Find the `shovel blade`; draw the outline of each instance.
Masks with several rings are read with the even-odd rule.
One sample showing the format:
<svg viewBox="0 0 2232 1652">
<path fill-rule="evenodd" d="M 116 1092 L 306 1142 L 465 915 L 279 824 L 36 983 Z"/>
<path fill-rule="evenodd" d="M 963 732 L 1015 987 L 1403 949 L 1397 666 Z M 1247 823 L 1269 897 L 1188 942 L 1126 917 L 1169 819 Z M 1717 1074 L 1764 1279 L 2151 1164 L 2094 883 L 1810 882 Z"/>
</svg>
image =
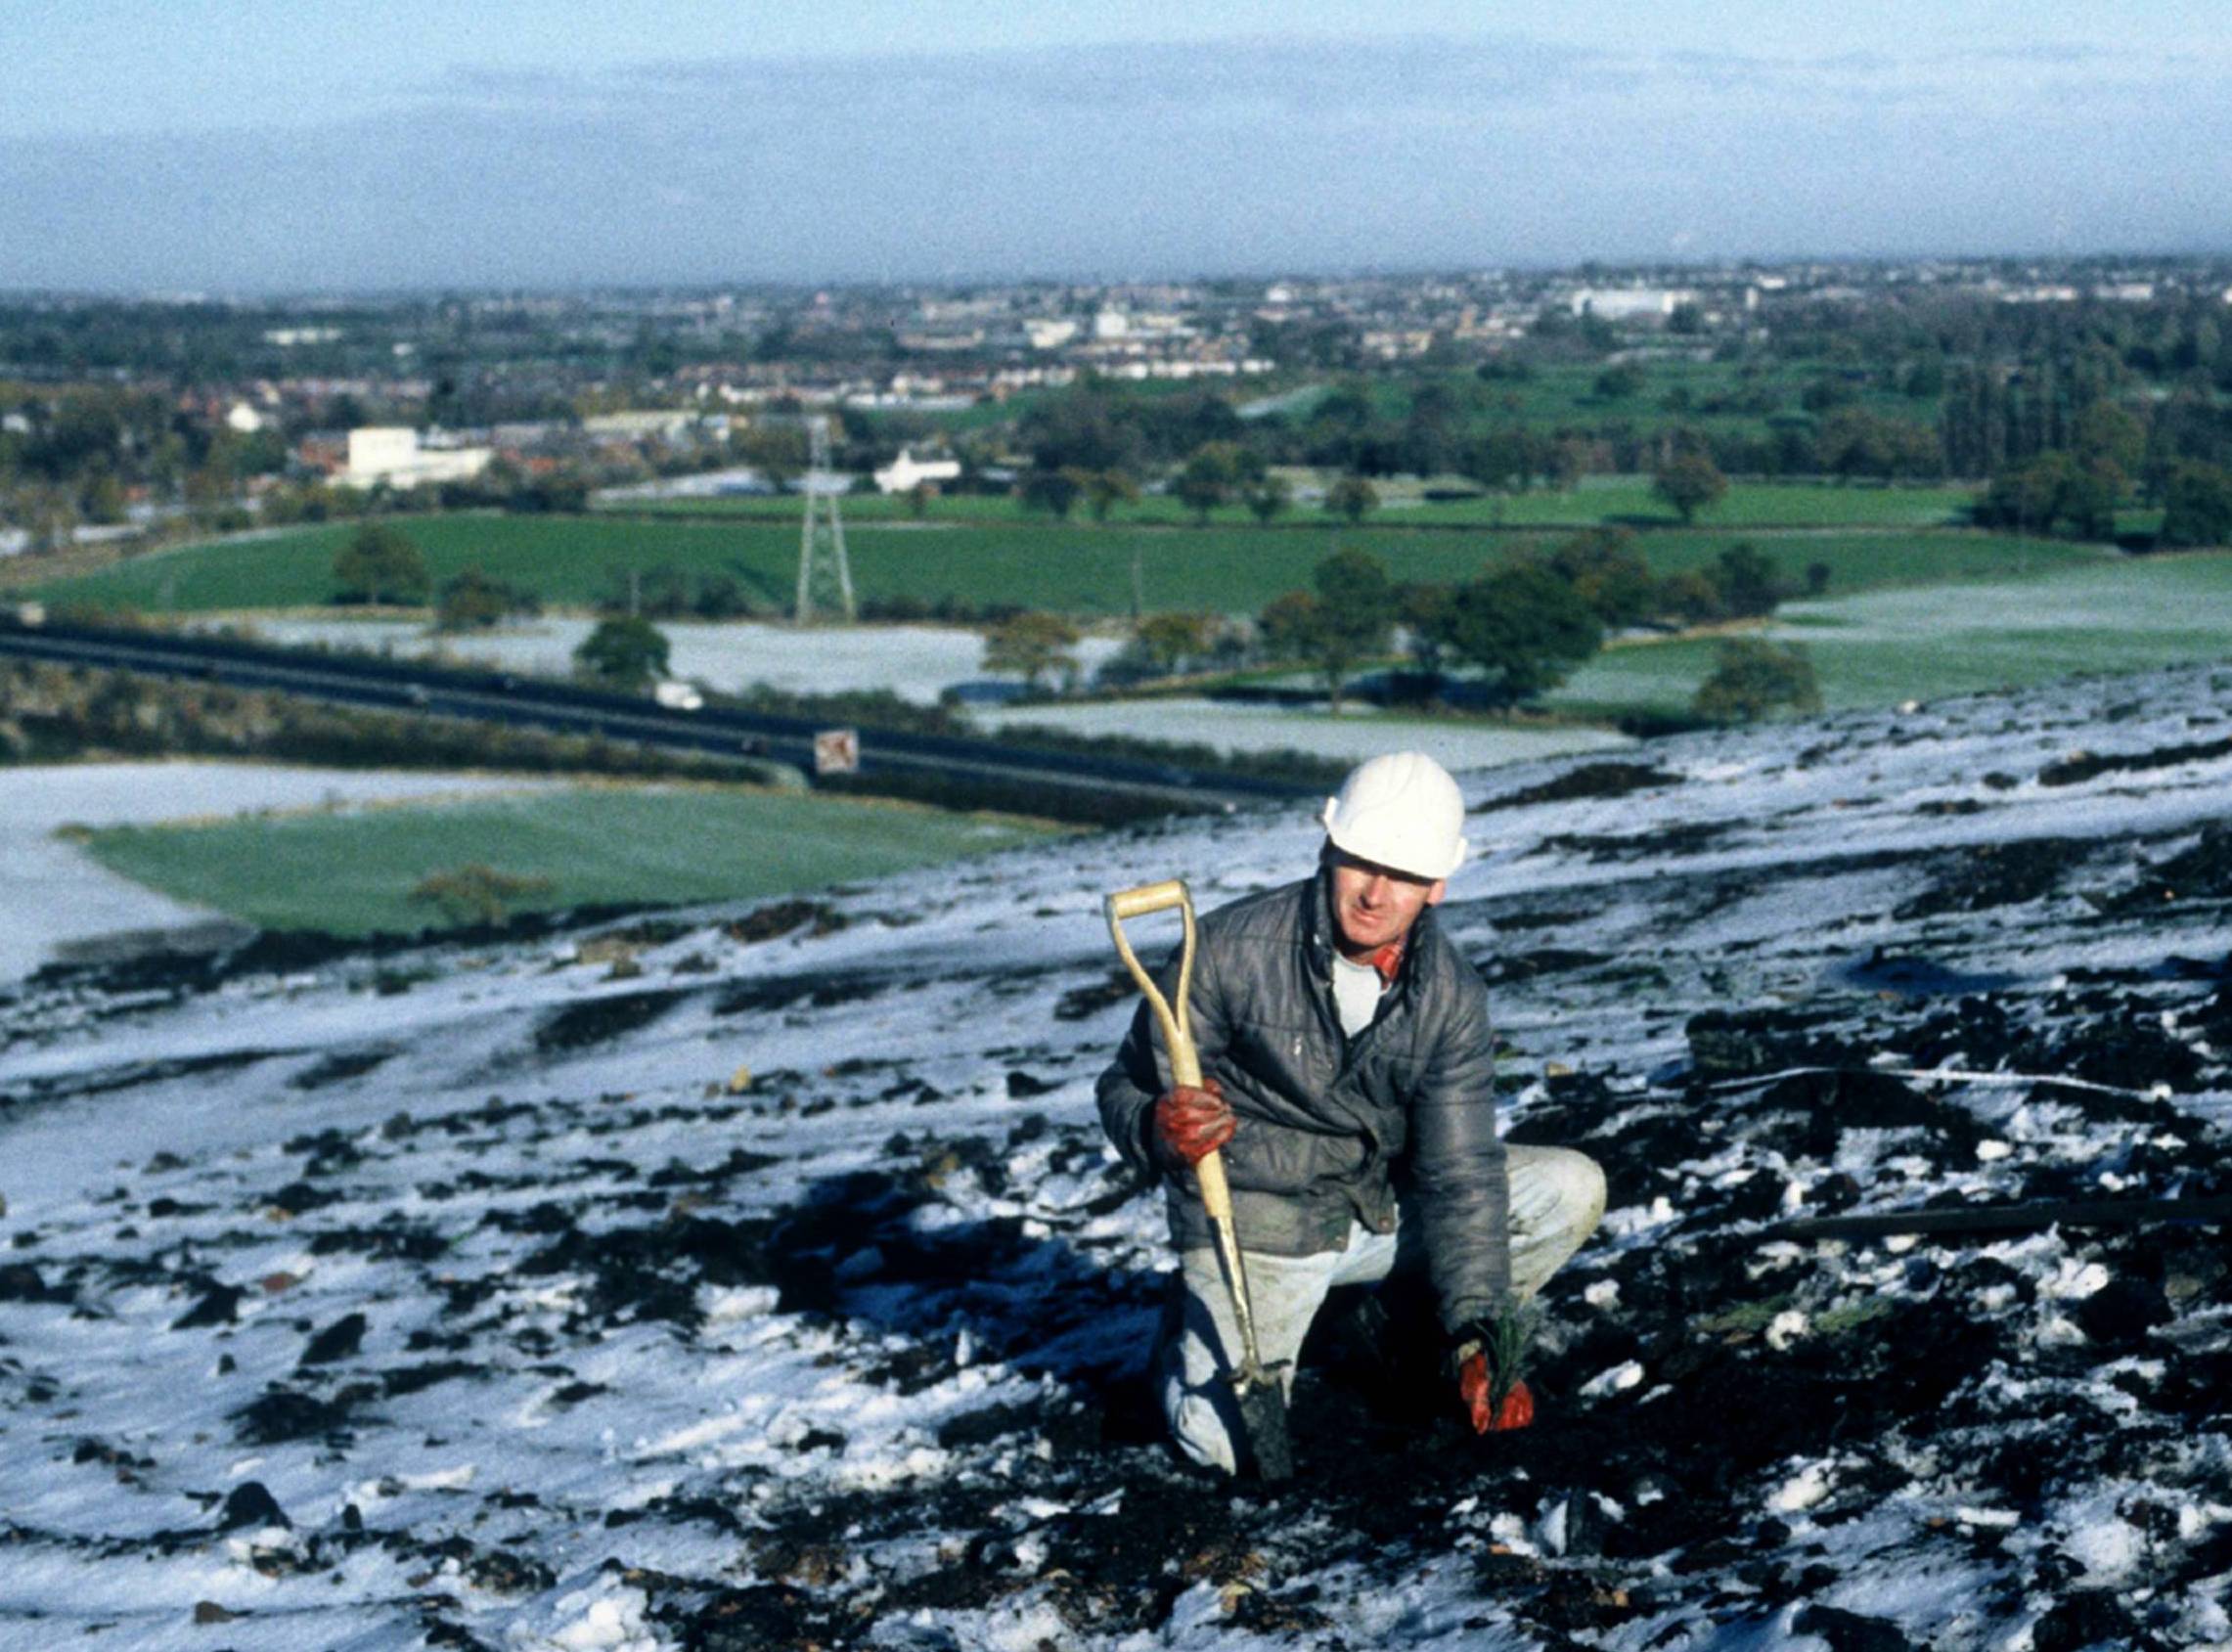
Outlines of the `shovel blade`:
<svg viewBox="0 0 2232 1652">
<path fill-rule="evenodd" d="M 1280 1484 L 1293 1477 L 1294 1463 L 1284 1386 L 1275 1375 L 1262 1373 L 1235 1383 L 1237 1405 L 1251 1463 L 1255 1477 L 1267 1484 Z"/>
</svg>

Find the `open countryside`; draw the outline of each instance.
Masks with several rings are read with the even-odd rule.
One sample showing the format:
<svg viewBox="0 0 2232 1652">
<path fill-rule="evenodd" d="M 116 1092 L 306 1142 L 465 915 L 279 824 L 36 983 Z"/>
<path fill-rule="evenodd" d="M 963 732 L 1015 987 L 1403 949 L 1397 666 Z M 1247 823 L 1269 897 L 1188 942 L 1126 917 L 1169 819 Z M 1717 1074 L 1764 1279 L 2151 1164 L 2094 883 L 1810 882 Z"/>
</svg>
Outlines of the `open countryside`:
<svg viewBox="0 0 2232 1652">
<path fill-rule="evenodd" d="M 666 315 L 667 341 L 648 355 L 608 345 L 627 302 L 584 298 L 528 334 L 459 333 L 438 305 L 363 305 L 277 349 L 238 314 L 113 307 L 102 320 L 159 353 L 185 329 L 202 359 L 279 375 L 163 472 L 143 458 L 164 442 L 156 401 L 90 388 L 66 403 L 21 393 L 7 439 L 23 554 L 0 559 L 0 580 L 58 614 L 243 628 L 274 639 L 469 659 L 647 692 L 657 677 L 824 721 L 1130 742 L 1194 762 L 1241 751 L 1272 767 L 1396 737 L 1486 762 L 1734 718 L 1885 704 L 2102 670 L 2223 657 L 2225 558 L 2208 548 L 2232 536 L 2232 374 L 2216 265 L 2169 260 L 2141 278 L 2015 279 L 1999 266 L 1701 272 L 1678 287 L 1639 273 L 1495 274 L 1456 284 L 1202 286 L 1175 304 L 1110 289 L 1077 327 L 1033 313 L 1077 300 L 1024 285 L 970 303 L 964 329 L 930 324 L 937 302 L 865 290 L 801 309 L 795 294 Z M 733 362 L 734 327 L 753 316 L 778 339 L 819 338 L 777 387 Z M 379 337 L 401 358 L 432 351 L 459 368 L 433 401 L 381 363 Z M 790 626 L 808 517 L 820 517 L 817 625 Z M 832 625 L 835 513 L 862 626 Z M 53 351 L 55 337 L 0 306 L 0 347 Z M 333 404 L 292 364 L 387 387 Z M 576 386 L 566 407 L 513 388 L 521 375 Z M 643 628 L 622 656 L 589 652 L 623 621 Z M 401 575 L 363 583 L 371 542 Z M 901 364 L 936 353 L 937 382 Z"/>
<path fill-rule="evenodd" d="M 1811 647 L 1829 705 L 1869 704 L 2034 682 L 2066 669 L 2101 669 L 2214 657 L 2224 632 L 2211 617 L 2232 587 L 2221 559 L 2131 558 L 2107 546 L 1942 525 L 1886 527 L 1887 505 L 1940 519 L 1955 513 L 1953 491 L 1737 483 L 1713 515 L 1816 521 L 1807 530 L 1652 525 L 1636 535 L 1645 561 L 1660 576 L 1703 568 L 1739 541 L 1765 555 L 1794 586 L 1811 569 L 1829 594 L 1792 609 L 1776 637 Z M 1380 518 L 1362 526 L 1015 521 L 957 516 L 924 524 L 870 516 L 848 529 L 853 576 L 870 608 L 970 611 L 1009 603 L 1119 628 L 1132 607 L 1136 580 L 1149 606 L 1247 617 L 1285 592 L 1308 586 L 1315 565 L 1337 547 L 1376 556 L 1396 581 L 1452 582 L 1542 553 L 1557 535 Z M 762 520 L 520 516 L 475 513 L 397 518 L 438 581 L 474 568 L 532 593 L 550 609 L 588 612 L 633 570 L 735 577 L 762 611 L 779 611 L 796 578 L 797 528 Z M 349 614 L 333 603 L 332 558 L 355 529 L 338 522 L 179 548 L 38 591 L 51 602 L 183 615 Z M 1561 715 L 1615 717 L 1643 708 L 1677 714 L 1713 664 L 1714 641 L 1639 638 L 1611 647 L 1544 702 Z M 691 675 L 731 692 L 764 680 L 793 692 L 886 686 L 868 631 L 858 649 L 831 632 L 818 678 L 806 635 L 758 656 L 752 644 L 722 647 L 720 625 L 683 624 Z M 1615 478 L 1585 485 L 1563 503 L 1572 523 L 1634 520 L 1649 482 Z M 1049 710 L 1009 723 L 1145 732 L 1168 727 L 1165 715 Z M 2079 639 L 2062 633 L 2045 652 L 2018 618 L 2024 602 L 2095 614 Z M 426 647 L 550 662 L 548 646 L 497 633 L 427 639 Z M 1892 633 L 1870 621 L 1869 593 L 1929 591 Z M 1279 721 L 1280 745 L 1316 744 L 1306 719 Z M 983 676 L 942 647 L 948 685 Z M 1267 738 L 1261 727 L 1236 725 L 1235 749 Z M 363 634 L 394 647 L 393 626 Z M 319 633 L 341 643 L 355 625 Z"/>
</svg>

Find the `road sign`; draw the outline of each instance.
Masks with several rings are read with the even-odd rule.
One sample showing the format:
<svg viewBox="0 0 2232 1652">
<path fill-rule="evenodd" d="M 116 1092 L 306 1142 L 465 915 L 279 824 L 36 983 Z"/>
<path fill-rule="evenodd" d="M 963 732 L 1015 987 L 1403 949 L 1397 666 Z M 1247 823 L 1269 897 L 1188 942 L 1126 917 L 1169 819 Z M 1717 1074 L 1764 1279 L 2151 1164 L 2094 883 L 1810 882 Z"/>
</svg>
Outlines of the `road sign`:
<svg viewBox="0 0 2232 1652">
<path fill-rule="evenodd" d="M 860 766 L 858 734 L 856 730 L 847 728 L 817 732 L 814 740 L 815 769 L 817 775 L 847 774 L 857 772 Z"/>
</svg>

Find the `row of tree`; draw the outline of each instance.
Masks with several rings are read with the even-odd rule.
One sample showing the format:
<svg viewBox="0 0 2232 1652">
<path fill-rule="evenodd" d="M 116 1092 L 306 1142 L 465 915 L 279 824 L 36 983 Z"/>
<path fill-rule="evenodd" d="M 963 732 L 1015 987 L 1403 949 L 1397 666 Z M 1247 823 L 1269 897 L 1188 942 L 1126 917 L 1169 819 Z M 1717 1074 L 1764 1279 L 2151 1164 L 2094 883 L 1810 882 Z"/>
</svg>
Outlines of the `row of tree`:
<svg viewBox="0 0 2232 1652">
<path fill-rule="evenodd" d="M 2107 540 L 2118 536 L 2117 513 L 2135 494 L 2127 471 L 2117 460 L 2097 451 L 2049 452 L 1995 476 L 1972 508 L 1973 519 L 1981 526 L 2041 535 L 2065 531 L 2080 539 Z M 2139 496 L 2151 493 L 2164 513 L 2153 542 L 2165 550 L 2232 545 L 2232 469 L 2197 461 L 2179 461 Z"/>
<path fill-rule="evenodd" d="M 1317 563 L 1310 588 L 1283 594 L 1265 606 L 1246 631 L 1211 614 L 1166 612 L 1143 616 L 1127 645 L 1099 674 L 1104 686 L 1121 687 L 1177 673 L 1282 662 L 1305 666 L 1319 677 L 1336 715 L 1357 670 L 1389 654 L 1400 629 L 1410 663 L 1394 684 L 1399 692 L 1423 700 L 1441 697 L 1459 668 L 1467 669 L 1466 693 L 1493 706 L 1510 707 L 1540 697 L 1597 652 L 1609 633 L 1641 626 L 1683 627 L 1769 615 L 1788 590 L 1774 563 L 1748 544 L 1729 546 L 1707 564 L 1662 576 L 1652 573 L 1628 529 L 1592 529 L 1572 536 L 1547 552 L 1485 568 L 1471 579 L 1451 584 L 1395 582 L 1377 558 L 1358 549 L 1339 551 Z M 1078 681 L 1078 627 L 1059 615 L 1024 611 L 988 628 L 984 664 L 988 671 L 1023 677 L 1028 687 Z M 1828 585 L 1828 568 L 1817 562 L 1808 570 L 1807 589 L 1816 594 Z"/>
<path fill-rule="evenodd" d="M 1204 525 L 1214 511 L 1235 502 L 1244 504 L 1258 521 L 1268 523 L 1291 511 L 1296 499 L 1288 478 L 1270 470 L 1259 453 L 1232 443 L 1212 442 L 1195 451 L 1170 481 L 1170 492 Z M 1081 501 L 1094 521 L 1106 522 L 1117 504 L 1137 504 L 1142 494 L 1138 480 L 1123 470 L 1091 471 L 1067 468 L 1027 470 L 1016 484 L 1016 496 L 1025 508 L 1067 520 Z M 1347 475 L 1336 478 L 1323 494 L 1321 505 L 1328 514 L 1354 524 L 1380 504 L 1378 490 L 1361 476 Z"/>
<path fill-rule="evenodd" d="M 1486 568 L 1473 578 L 1452 584 L 1396 584 L 1376 558 L 1357 550 L 1339 552 L 1317 564 L 1311 590 L 1286 593 L 1265 607 L 1256 625 L 1266 654 L 1308 664 L 1323 679 L 1332 708 L 1337 713 L 1345 682 L 1361 662 L 1384 653 L 1400 625 L 1414 666 L 1407 689 L 1420 697 L 1436 697 L 1455 665 L 1473 669 L 1473 692 L 1498 707 L 1537 699 L 1599 650 L 1608 632 L 1651 624 L 1682 626 L 1767 615 L 1785 593 L 1775 565 L 1748 544 L 1729 547 L 1706 566 L 1654 576 L 1626 529 L 1593 529 L 1573 536 L 1546 552 Z M 1826 569 L 1817 565 L 1818 584 L 1826 585 Z"/>
</svg>

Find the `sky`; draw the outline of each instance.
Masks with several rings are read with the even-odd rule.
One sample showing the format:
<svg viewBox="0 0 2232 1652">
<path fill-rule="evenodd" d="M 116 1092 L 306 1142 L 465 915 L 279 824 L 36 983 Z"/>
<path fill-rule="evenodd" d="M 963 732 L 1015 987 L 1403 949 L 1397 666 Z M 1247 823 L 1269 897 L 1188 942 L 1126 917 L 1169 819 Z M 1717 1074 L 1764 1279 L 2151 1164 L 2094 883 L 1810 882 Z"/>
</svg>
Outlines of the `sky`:
<svg viewBox="0 0 2232 1652">
<path fill-rule="evenodd" d="M 1049 4 L 856 0 L 741 4 L 359 0 L 16 0 L 0 13 L 0 289 L 221 291 L 1262 274 L 1758 257 L 2222 249 L 2232 190 L 2232 46 L 2220 6 L 2196 0 L 1877 0 L 1866 7 L 1807 0 L 1573 0 L 1554 8 L 1454 0 Z"/>
</svg>

